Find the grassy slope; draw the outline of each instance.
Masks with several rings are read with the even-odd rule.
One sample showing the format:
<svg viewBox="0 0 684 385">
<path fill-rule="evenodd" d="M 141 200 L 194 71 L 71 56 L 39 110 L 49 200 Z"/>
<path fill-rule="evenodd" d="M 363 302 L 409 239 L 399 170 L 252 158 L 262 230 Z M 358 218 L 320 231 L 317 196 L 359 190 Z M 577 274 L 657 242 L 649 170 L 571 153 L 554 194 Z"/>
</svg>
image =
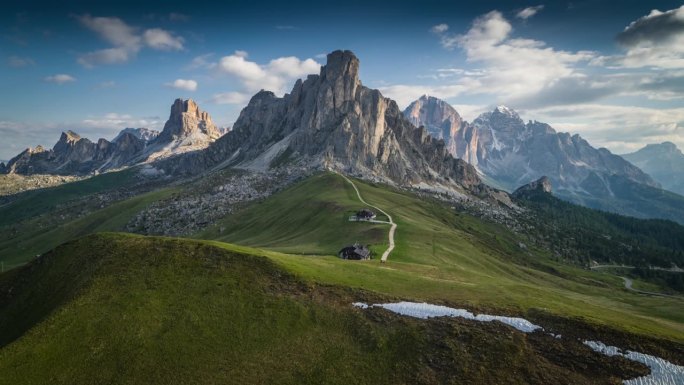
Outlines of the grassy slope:
<svg viewBox="0 0 684 385">
<path fill-rule="evenodd" d="M 635 364 L 594 354 L 577 342 L 562 343 L 544 334 L 526 336 L 497 323 L 484 324 L 454 319 L 423 321 L 393 315 L 381 310 L 358 310 L 349 305 L 352 300 L 381 301 L 372 294 L 336 287 L 313 285 L 291 275 L 267 259 L 240 253 L 246 249 L 223 244 L 219 248 L 193 241 L 110 234 L 100 234 L 70 242 L 26 266 L 0 276 L 0 384 L 214 384 L 218 383 L 253 384 L 425 384 L 444 383 L 571 384 L 608 383 L 611 373 L 645 373 Z"/>
<path fill-rule="evenodd" d="M 376 263 L 350 263 L 331 257 L 300 257 L 275 253 L 270 256 L 292 271 L 307 279 L 370 289 L 398 297 L 451 303 L 475 308 L 491 308 L 517 314 L 536 308 L 546 309 L 557 314 L 583 317 L 599 324 L 606 324 L 645 335 L 651 334 L 682 341 L 684 333 L 684 314 L 681 301 L 663 298 L 648 298 L 623 291 L 620 278 L 571 268 L 551 262 L 539 251 L 533 251 L 533 257 L 521 252 L 514 236 L 504 229 L 465 215 L 458 215 L 442 205 L 382 187 L 356 182 L 367 200 L 388 210 L 399 224 L 397 232 L 397 246 L 387 265 Z M 348 213 L 360 207 L 352 188 L 339 177 L 327 174 L 310 178 L 262 202 L 257 203 L 197 236 L 296 254 L 334 255 L 341 246 L 356 241 L 370 243 L 377 256 L 386 246 L 387 226 L 347 222 Z M 126 200 L 54 229 L 44 229 L 28 230 L 17 240 L 0 240 L 0 257 L 7 267 L 18 264 L 63 242 L 91 232 L 121 230 L 130 217 L 150 202 L 160 199 L 173 192 L 168 188 Z"/>
<path fill-rule="evenodd" d="M 115 203 L 105 208 L 93 212 L 85 216 L 54 227 L 47 228 L 40 225 L 38 219 L 32 219 L 22 224 L 19 236 L 6 239 L 0 239 L 0 258 L 4 263 L 6 270 L 23 264 L 35 256 L 50 250 L 63 242 L 94 232 L 111 231 L 123 231 L 125 226 L 132 217 L 152 202 L 168 197 L 176 190 L 168 188 L 143 194 Z M 60 195 L 56 200 L 65 199 Z M 2 209 L 0 213 L 5 214 Z"/>
<path fill-rule="evenodd" d="M 505 229 L 450 210 L 443 205 L 406 194 L 356 181 L 366 200 L 387 210 L 398 224 L 396 236 L 397 247 L 385 266 L 373 260 L 369 263 L 351 263 L 331 257 L 295 257 L 287 255 L 273 255 L 277 260 L 292 271 L 314 280 L 363 288 L 400 297 L 439 302 L 445 301 L 474 308 L 494 308 L 518 314 L 537 308 L 568 316 L 580 316 L 590 321 L 645 335 L 656 335 L 684 342 L 684 313 L 681 300 L 640 296 L 624 291 L 619 278 L 557 264 L 544 257 L 542 251 L 533 251 L 531 256 L 519 249 L 515 237 Z M 348 223 L 343 213 L 358 207 L 353 189 L 339 177 L 328 173 L 311 178 L 243 211 L 197 236 L 199 237 L 303 254 L 334 254 L 343 245 L 353 240 L 379 245 L 386 236 L 386 231 L 379 235 L 366 224 Z M 273 227 L 278 225 L 277 240 L 273 239 Z"/>
<path fill-rule="evenodd" d="M 85 195 L 98 193 L 113 189 L 119 188 L 130 182 L 137 172 L 135 169 L 128 169 L 123 171 L 107 173 L 79 181 L 48 188 L 24 192 L 17 195 L 17 199 L 8 204 L 0 206 L 0 226 L 10 225 L 42 214 L 50 211 L 59 205 L 75 199 L 79 199 Z"/>
</svg>

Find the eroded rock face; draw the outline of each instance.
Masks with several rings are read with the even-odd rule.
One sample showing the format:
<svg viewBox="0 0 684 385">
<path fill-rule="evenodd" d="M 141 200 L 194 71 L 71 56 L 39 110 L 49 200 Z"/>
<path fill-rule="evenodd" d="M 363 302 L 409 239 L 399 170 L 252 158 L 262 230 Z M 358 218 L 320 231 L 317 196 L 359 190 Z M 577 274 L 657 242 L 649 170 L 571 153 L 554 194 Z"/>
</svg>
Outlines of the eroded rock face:
<svg viewBox="0 0 684 385">
<path fill-rule="evenodd" d="M 162 131 L 154 141 L 158 143 L 167 143 L 176 140 L 188 138 L 192 138 L 197 141 L 203 140 L 207 142 L 211 142 L 217 139 L 221 136 L 219 129 L 215 126 L 207 112 L 200 110 L 196 103 L 191 99 L 186 100 L 180 99 L 176 99 L 172 105 L 170 115 Z"/>
<path fill-rule="evenodd" d="M 551 182 L 549 178 L 544 176 L 539 179 L 523 186 L 519 187 L 512 195 L 518 198 L 522 198 L 531 194 L 536 194 L 540 193 L 547 194 L 552 194 L 552 186 Z"/>
<path fill-rule="evenodd" d="M 246 168 L 261 169 L 267 168 L 280 161 L 283 156 L 305 158 L 314 165 L 333 168 L 405 185 L 416 185 L 424 182 L 445 184 L 473 189 L 483 186 L 474 168 L 466 163 L 451 156 L 443 141 L 432 138 L 424 128 L 417 128 L 406 119 L 395 102 L 382 96 L 381 92 L 363 86 L 358 77 L 359 59 L 351 51 L 336 51 L 328 55 L 327 62 L 318 75 L 309 75 L 305 81 L 298 80 L 290 93 L 281 98 L 268 91 L 258 92 L 243 110 L 230 132 L 221 138 L 203 154 L 184 158 L 166 165 L 173 172 L 194 172 L 197 167 L 207 168 L 219 164 L 231 164 Z"/>
<path fill-rule="evenodd" d="M 460 131 L 466 126 L 458 112 L 451 105 L 440 99 L 428 95 L 424 95 L 412 103 L 404 110 L 404 114 L 410 122 L 417 127 L 424 126 L 432 137 L 443 140 L 449 152 L 453 155 L 465 151 L 457 147 L 466 143 L 463 139 L 463 133 Z"/>
</svg>

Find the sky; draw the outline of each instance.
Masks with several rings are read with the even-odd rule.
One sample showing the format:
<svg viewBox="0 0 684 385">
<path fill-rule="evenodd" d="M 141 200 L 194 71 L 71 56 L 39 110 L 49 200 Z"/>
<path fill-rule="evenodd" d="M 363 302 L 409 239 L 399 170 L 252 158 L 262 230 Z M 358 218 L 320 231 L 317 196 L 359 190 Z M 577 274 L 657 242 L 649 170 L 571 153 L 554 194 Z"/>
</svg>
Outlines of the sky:
<svg viewBox="0 0 684 385">
<path fill-rule="evenodd" d="M 495 1 L 467 2 L 425 0 L 419 1 L 227 1 L 219 5 L 212 1 L 62 1 L 58 7 L 52 2 L 28 1 L 4 4 L 0 19 L 0 159 L 8 160 L 28 147 L 54 145 L 62 131 L 72 130 L 92 140 L 111 139 L 124 127 L 162 128 L 175 98 L 193 98 L 221 127 L 231 126 L 252 95 L 263 88 L 281 95 L 289 91 L 295 80 L 319 71 L 327 53 L 339 49 L 350 49 L 360 58 L 360 78 L 366 86 L 379 89 L 403 108 L 425 93 L 449 101 L 468 121 L 500 104 L 517 110 L 523 119 L 547 122 L 559 131 L 579 133 L 596 147 L 605 147 L 616 153 L 629 153 L 647 144 L 671 141 L 684 149 L 684 5 L 681 1 Z"/>
</svg>

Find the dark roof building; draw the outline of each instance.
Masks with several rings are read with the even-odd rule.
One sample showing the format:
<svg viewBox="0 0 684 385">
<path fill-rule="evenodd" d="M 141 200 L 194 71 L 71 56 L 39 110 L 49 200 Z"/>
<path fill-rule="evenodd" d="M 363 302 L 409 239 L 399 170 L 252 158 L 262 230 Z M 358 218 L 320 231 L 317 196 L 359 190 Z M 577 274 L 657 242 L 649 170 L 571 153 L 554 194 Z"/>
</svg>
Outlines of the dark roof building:
<svg viewBox="0 0 684 385">
<path fill-rule="evenodd" d="M 348 246 L 342 249 L 338 254 L 339 258 L 350 260 L 365 260 L 370 259 L 371 252 L 368 248 L 362 245 L 355 243 L 354 245 Z"/>
<path fill-rule="evenodd" d="M 357 218 L 360 219 L 373 219 L 377 216 L 376 215 L 373 211 L 366 209 L 362 209 L 356 213 Z"/>
</svg>

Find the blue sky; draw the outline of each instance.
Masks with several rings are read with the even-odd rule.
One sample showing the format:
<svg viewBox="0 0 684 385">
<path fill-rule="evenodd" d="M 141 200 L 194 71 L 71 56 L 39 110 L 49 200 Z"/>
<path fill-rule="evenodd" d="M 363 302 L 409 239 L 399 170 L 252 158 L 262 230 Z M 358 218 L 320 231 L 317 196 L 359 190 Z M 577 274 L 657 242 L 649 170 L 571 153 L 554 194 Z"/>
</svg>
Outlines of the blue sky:
<svg viewBox="0 0 684 385">
<path fill-rule="evenodd" d="M 481 1 L 474 5 L 451 1 L 282 2 L 244 1 L 216 5 L 211 2 L 64 2 L 57 9 L 50 2 L 28 2 L 6 6 L 0 17 L 0 104 L 0 159 L 8 159 L 29 146 L 54 144 L 62 130 L 70 129 L 94 140 L 100 137 L 111 139 L 122 127 L 162 127 L 174 98 L 193 98 L 222 126 L 230 126 L 253 93 L 264 87 L 280 94 L 289 90 L 295 79 L 317 72 L 327 53 L 336 49 L 351 49 L 361 60 L 361 81 L 395 99 L 402 108 L 425 92 L 451 102 L 468 120 L 500 103 L 517 109 L 524 119 L 546 121 L 561 131 L 579 133 L 594 144 L 621 153 L 667 139 L 684 148 L 684 9 L 679 1 L 575 1 L 571 2 Z"/>
</svg>

